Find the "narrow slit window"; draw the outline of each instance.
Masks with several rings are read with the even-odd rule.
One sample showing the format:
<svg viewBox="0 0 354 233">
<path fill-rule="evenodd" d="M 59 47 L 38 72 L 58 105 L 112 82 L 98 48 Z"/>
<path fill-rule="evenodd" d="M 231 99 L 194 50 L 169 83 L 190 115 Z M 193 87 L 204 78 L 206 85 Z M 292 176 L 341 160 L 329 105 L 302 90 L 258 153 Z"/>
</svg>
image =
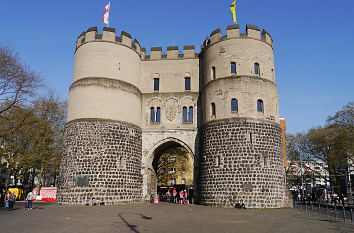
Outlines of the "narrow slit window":
<svg viewBox="0 0 354 233">
<path fill-rule="evenodd" d="M 150 120 L 150 122 L 155 122 L 155 111 L 154 107 L 151 107 Z"/>
<path fill-rule="evenodd" d="M 159 107 L 157 107 L 156 116 L 156 122 L 160 122 L 161 108 Z"/>
<path fill-rule="evenodd" d="M 185 90 L 191 90 L 191 78 L 189 77 L 185 77 Z"/>
<path fill-rule="evenodd" d="M 231 111 L 234 112 L 238 112 L 238 100 L 234 98 L 234 99 L 231 100 Z"/>
<path fill-rule="evenodd" d="M 183 107 L 183 122 L 187 122 L 187 107 Z"/>
<path fill-rule="evenodd" d="M 254 66 L 254 72 L 256 75 L 260 75 L 260 68 L 259 63 L 255 63 Z"/>
<path fill-rule="evenodd" d="M 159 78 L 154 78 L 154 91 L 159 91 Z"/>
<path fill-rule="evenodd" d="M 257 111 L 260 112 L 264 112 L 264 107 L 263 102 L 260 98 L 258 101 L 257 99 Z"/>
<path fill-rule="evenodd" d="M 215 108 L 215 103 L 211 103 L 211 115 L 214 116 L 216 115 L 216 108 L 215 110 L 216 106 Z"/>
<path fill-rule="evenodd" d="M 188 120 L 189 122 L 193 122 L 193 107 L 189 107 Z"/>
<path fill-rule="evenodd" d="M 231 74 L 236 74 L 236 63 L 235 62 L 231 62 Z"/>
<path fill-rule="evenodd" d="M 211 70 L 212 74 L 212 79 L 216 79 L 216 70 L 214 66 L 213 66 Z"/>
</svg>

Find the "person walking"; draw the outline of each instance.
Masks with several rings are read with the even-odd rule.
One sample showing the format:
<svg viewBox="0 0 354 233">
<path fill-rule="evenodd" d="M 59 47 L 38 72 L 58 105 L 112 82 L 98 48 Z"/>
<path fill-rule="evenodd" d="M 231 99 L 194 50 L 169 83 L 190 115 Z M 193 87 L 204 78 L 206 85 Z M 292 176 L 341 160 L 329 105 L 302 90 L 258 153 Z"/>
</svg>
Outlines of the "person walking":
<svg viewBox="0 0 354 233">
<path fill-rule="evenodd" d="M 33 194 L 31 190 L 27 195 L 26 199 L 27 203 L 27 208 L 28 210 L 32 210 L 32 204 L 34 195 Z"/>
<path fill-rule="evenodd" d="M 0 194 L 0 208 L 4 207 L 5 200 L 6 194 L 6 193 L 5 189 L 1 189 Z"/>
<path fill-rule="evenodd" d="M 173 188 L 173 197 L 174 203 L 177 203 L 177 192 L 175 188 Z"/>
<path fill-rule="evenodd" d="M 16 195 L 10 191 L 9 192 L 10 196 L 9 197 L 9 211 L 11 211 L 13 209 L 16 198 Z"/>
<path fill-rule="evenodd" d="M 180 203 L 181 204 L 183 204 L 184 200 L 184 193 L 182 189 L 179 193 Z"/>
</svg>

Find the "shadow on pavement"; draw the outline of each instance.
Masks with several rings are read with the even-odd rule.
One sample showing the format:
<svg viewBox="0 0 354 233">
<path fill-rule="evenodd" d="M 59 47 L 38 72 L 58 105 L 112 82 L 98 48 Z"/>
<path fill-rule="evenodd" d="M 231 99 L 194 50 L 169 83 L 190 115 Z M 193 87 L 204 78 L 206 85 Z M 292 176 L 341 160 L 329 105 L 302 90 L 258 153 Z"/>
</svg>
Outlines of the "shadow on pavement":
<svg viewBox="0 0 354 233">
<path fill-rule="evenodd" d="M 150 220 L 153 218 L 144 215 L 142 214 L 130 212 L 126 212 L 128 213 L 120 213 L 119 216 L 122 221 L 126 224 L 126 226 L 130 228 L 133 232 L 138 233 L 140 232 L 135 229 L 138 226 L 130 224 L 123 216 L 123 214 L 134 214 L 140 216 L 144 219 L 146 220 Z"/>
</svg>

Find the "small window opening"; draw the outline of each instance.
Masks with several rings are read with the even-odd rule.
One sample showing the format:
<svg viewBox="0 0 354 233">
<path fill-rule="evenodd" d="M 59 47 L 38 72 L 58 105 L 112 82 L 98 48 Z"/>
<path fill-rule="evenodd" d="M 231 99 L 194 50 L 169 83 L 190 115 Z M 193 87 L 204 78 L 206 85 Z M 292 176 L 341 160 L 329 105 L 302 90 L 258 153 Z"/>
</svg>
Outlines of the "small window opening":
<svg viewBox="0 0 354 233">
<path fill-rule="evenodd" d="M 214 66 L 213 65 L 211 72 L 212 70 L 212 79 L 216 79 L 216 70 Z"/>
<path fill-rule="evenodd" d="M 187 107 L 183 107 L 183 122 L 187 122 Z"/>
<path fill-rule="evenodd" d="M 235 62 L 231 62 L 231 74 L 236 74 L 236 63 Z"/>
<path fill-rule="evenodd" d="M 257 99 L 257 111 L 260 112 L 264 112 L 264 107 L 263 102 L 260 98 L 258 101 Z"/>
<path fill-rule="evenodd" d="M 159 91 L 159 78 L 154 78 L 154 91 Z"/>
<path fill-rule="evenodd" d="M 189 77 L 185 77 L 185 90 L 191 90 L 191 78 Z"/>
<path fill-rule="evenodd" d="M 157 107 L 156 118 L 156 122 L 160 122 L 160 119 L 161 111 L 160 107 Z"/>
<path fill-rule="evenodd" d="M 189 107 L 188 120 L 189 122 L 193 122 L 193 107 Z"/>
<path fill-rule="evenodd" d="M 150 122 L 155 122 L 155 111 L 154 107 L 151 107 L 150 120 Z"/>
<path fill-rule="evenodd" d="M 216 116 L 216 108 L 215 110 L 216 106 L 215 108 L 215 103 L 211 103 L 211 114 L 212 116 Z"/>
<path fill-rule="evenodd" d="M 234 112 L 238 112 L 238 100 L 234 98 L 234 99 L 231 100 L 231 111 Z"/>
<path fill-rule="evenodd" d="M 259 63 L 255 63 L 254 66 L 254 72 L 256 75 L 260 75 L 260 68 Z"/>
</svg>

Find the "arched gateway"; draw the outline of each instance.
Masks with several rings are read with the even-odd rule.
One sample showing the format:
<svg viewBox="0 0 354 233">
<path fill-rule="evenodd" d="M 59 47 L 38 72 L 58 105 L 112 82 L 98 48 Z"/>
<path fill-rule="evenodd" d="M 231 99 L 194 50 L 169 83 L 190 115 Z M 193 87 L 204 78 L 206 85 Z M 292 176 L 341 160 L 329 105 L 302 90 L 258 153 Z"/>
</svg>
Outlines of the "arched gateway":
<svg viewBox="0 0 354 233">
<path fill-rule="evenodd" d="M 181 148 L 189 154 L 192 163 L 194 196 L 200 204 L 232 207 L 238 200 L 243 199 L 247 206 L 255 208 L 276 208 L 284 206 L 285 194 L 282 137 L 279 115 L 278 89 L 275 80 L 273 41 L 268 32 L 252 25 L 246 25 L 246 33 L 240 33 L 239 25 L 229 25 L 226 30 L 226 35 L 222 35 L 220 29 L 214 30 L 201 45 L 200 53 L 195 53 L 195 46 L 184 46 L 183 51 L 176 46 L 168 46 L 164 55 L 161 47 L 152 47 L 148 56 L 146 49 L 141 47 L 138 41 L 123 31 L 118 36 L 114 28 L 103 27 L 103 33 L 99 34 L 96 27 L 90 28 L 79 36 L 76 43 L 73 83 L 70 87 L 68 109 L 58 191 L 57 202 L 64 204 L 86 204 L 92 197 L 105 199 L 106 204 L 143 202 L 155 193 L 158 186 L 187 182 L 187 167 L 159 166 L 161 159 L 169 160 L 169 155 L 178 151 L 172 148 Z M 179 157 L 171 158 L 171 163 L 175 163 Z M 172 175 L 179 172 L 186 171 L 178 176 Z M 160 179 L 161 175 L 167 173 L 165 179 Z"/>
<path fill-rule="evenodd" d="M 157 195 L 157 187 L 160 182 L 160 186 L 170 187 L 176 185 L 186 185 L 185 178 L 186 177 L 191 177 L 192 182 L 191 189 L 194 191 L 195 184 L 194 183 L 195 179 L 194 164 L 195 145 L 189 145 L 181 140 L 173 137 L 168 137 L 157 142 L 148 150 L 143 158 L 142 174 L 143 174 L 143 200 L 149 200 L 152 195 Z M 154 161 L 158 161 L 163 153 L 177 147 L 182 147 L 186 152 L 187 166 L 178 164 L 178 156 L 182 155 L 171 155 L 167 158 L 162 158 L 168 160 L 164 163 L 169 162 L 168 166 L 164 166 L 163 168 L 159 169 L 154 165 Z M 160 174 L 162 177 L 167 173 L 167 180 L 160 181 L 157 176 Z M 180 179 L 175 178 L 182 175 L 176 175 L 180 172 L 184 173 Z M 184 167 L 188 167 L 189 163 L 191 165 L 191 169 L 183 169 Z M 192 193 L 195 197 L 196 192 Z M 171 181 L 173 179 L 176 181 Z"/>
</svg>

